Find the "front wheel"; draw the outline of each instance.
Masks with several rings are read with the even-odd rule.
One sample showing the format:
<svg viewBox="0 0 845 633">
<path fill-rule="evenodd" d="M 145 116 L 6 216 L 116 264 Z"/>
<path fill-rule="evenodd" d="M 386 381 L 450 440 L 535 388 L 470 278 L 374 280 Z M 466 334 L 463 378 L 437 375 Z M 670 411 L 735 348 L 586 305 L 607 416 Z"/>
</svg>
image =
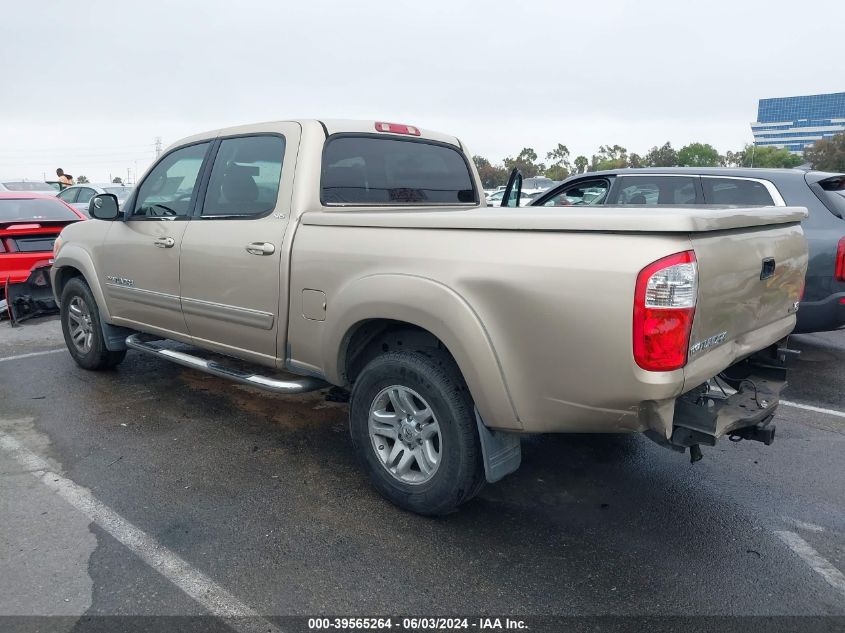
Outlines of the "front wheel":
<svg viewBox="0 0 845 633">
<path fill-rule="evenodd" d="M 99 370 L 113 367 L 123 361 L 127 350 L 111 351 L 107 348 L 101 325 L 99 310 L 90 288 L 82 278 L 75 277 L 66 284 L 62 291 L 60 317 L 63 334 L 68 349 L 75 362 L 84 369 Z"/>
<path fill-rule="evenodd" d="M 400 507 L 424 515 L 442 515 L 453 511 L 476 494 L 484 484 L 484 469 L 472 401 L 460 372 L 451 357 L 435 349 L 432 353 L 414 352 L 390 352 L 377 357 L 364 368 L 357 379 L 351 395 L 350 412 L 350 429 L 356 453 L 375 486 L 383 496 Z"/>
</svg>

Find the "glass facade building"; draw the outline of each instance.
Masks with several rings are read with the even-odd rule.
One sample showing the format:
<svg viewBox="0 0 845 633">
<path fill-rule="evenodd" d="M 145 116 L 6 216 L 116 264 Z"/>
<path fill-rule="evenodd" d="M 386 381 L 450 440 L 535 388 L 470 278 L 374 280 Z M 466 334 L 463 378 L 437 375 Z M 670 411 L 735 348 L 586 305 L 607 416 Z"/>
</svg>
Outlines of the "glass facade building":
<svg viewBox="0 0 845 633">
<path fill-rule="evenodd" d="M 757 120 L 751 124 L 755 145 L 785 148 L 798 154 L 819 139 L 845 132 L 845 92 L 838 93 L 763 99 L 759 100 Z"/>
</svg>

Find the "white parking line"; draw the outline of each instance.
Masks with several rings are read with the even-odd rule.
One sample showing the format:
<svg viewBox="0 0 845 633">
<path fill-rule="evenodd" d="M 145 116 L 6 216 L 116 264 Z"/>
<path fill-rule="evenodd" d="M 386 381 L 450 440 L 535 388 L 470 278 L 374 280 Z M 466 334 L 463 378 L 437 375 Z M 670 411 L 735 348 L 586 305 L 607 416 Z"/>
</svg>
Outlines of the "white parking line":
<svg viewBox="0 0 845 633">
<path fill-rule="evenodd" d="M 18 360 L 27 358 L 34 357 L 66 351 L 66 348 L 61 348 L 36 352 L 29 353 L 13 356 L 0 358 L 0 363 L 3 362 Z"/>
<path fill-rule="evenodd" d="M 59 496 L 88 517 L 101 528 L 121 543 L 147 564 L 208 610 L 212 615 L 225 619 L 228 626 L 243 633 L 271 632 L 280 633 L 280 629 L 259 615 L 255 610 L 243 603 L 222 587 L 101 502 L 86 489 L 50 470 L 49 464 L 9 435 L 0 434 L 0 446 L 24 468 Z"/>
<path fill-rule="evenodd" d="M 845 412 L 818 407 L 811 405 L 797 403 L 781 399 L 780 404 L 789 407 L 797 408 L 830 415 L 845 418 Z"/>
<path fill-rule="evenodd" d="M 832 586 L 845 596 L 845 576 L 798 535 L 790 531 L 775 531 L 775 534 L 795 553 L 816 572 L 820 575 Z"/>
<path fill-rule="evenodd" d="M 790 517 L 786 516 L 782 516 L 782 519 L 787 522 L 792 524 L 800 529 L 816 532 L 820 533 L 825 531 L 824 527 L 814 524 L 806 522 Z"/>
</svg>

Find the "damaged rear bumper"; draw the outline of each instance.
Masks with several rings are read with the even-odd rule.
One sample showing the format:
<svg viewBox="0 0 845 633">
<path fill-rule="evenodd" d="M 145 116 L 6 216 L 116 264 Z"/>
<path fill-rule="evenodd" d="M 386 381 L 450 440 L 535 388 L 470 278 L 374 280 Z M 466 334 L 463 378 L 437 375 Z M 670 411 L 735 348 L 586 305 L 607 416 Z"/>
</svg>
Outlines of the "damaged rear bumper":
<svg viewBox="0 0 845 633">
<path fill-rule="evenodd" d="M 26 280 L 14 283 L 9 279 L 4 280 L 4 291 L 5 311 L 13 326 L 29 318 L 58 312 L 58 306 L 54 297 L 49 273 L 51 266 L 50 262 L 35 265 Z"/>
<path fill-rule="evenodd" d="M 778 406 L 781 392 L 787 385 L 786 366 L 788 358 L 795 353 L 787 348 L 785 339 L 772 346 L 734 365 L 712 380 L 682 396 L 675 403 L 671 434 L 668 438 L 652 431 L 646 432 L 649 437 L 659 443 L 681 451 L 688 447 L 697 449 L 698 445 L 713 446 L 718 439 L 726 435 L 732 440 L 749 439 L 769 445 L 774 441 L 775 427 L 772 420 Z"/>
</svg>

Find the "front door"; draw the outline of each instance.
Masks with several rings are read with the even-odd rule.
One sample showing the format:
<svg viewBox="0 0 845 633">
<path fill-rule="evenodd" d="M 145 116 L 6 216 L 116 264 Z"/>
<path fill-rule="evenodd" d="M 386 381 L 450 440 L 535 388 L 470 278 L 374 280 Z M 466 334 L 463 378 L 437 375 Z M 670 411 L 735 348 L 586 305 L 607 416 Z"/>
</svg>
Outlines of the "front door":
<svg viewBox="0 0 845 633">
<path fill-rule="evenodd" d="M 211 153 L 216 153 L 208 182 L 192 221 L 188 223 L 182 242 L 180 272 L 182 307 L 189 332 L 196 344 L 270 366 L 277 365 L 277 333 L 286 320 L 286 313 L 280 312 L 281 286 L 287 282 L 287 260 L 283 255 L 283 239 L 289 222 L 293 177 L 301 130 L 297 123 L 279 123 L 273 125 L 272 131 L 220 138 Z"/>
<path fill-rule="evenodd" d="M 165 155 L 147 175 L 125 210 L 124 221 L 113 221 L 98 255 L 104 290 L 109 309 L 115 323 L 176 339 L 187 340 L 188 334 L 180 303 L 179 274 L 180 245 L 195 204 L 204 161 L 212 142 L 204 142 L 180 148 Z"/>
</svg>

